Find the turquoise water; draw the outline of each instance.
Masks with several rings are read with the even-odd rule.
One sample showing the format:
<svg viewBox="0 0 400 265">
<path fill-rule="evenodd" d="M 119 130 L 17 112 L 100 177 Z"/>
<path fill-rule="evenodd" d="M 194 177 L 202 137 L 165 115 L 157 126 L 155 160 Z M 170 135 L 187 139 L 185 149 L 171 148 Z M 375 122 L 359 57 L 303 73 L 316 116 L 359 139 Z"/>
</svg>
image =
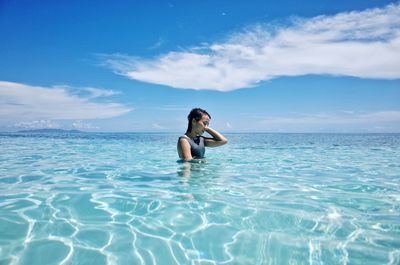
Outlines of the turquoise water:
<svg viewBox="0 0 400 265">
<path fill-rule="evenodd" d="M 206 152 L 206 164 L 177 163 L 176 144 L 178 134 L 41 134 L 1 133 L 0 139 L 0 264 L 86 264 L 348 264 L 400 264 L 400 134 L 228 134 L 229 144 L 219 148 L 209 148 Z"/>
</svg>

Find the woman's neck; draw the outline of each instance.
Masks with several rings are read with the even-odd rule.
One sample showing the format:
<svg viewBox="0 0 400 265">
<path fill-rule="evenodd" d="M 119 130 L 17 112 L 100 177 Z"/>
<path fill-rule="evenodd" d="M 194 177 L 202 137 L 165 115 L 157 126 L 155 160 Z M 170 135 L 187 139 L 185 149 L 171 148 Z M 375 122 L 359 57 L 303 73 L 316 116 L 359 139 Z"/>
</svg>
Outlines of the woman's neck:
<svg viewBox="0 0 400 265">
<path fill-rule="evenodd" d="M 197 135 L 192 131 L 191 132 L 187 132 L 184 134 L 190 138 L 195 138 Z"/>
</svg>

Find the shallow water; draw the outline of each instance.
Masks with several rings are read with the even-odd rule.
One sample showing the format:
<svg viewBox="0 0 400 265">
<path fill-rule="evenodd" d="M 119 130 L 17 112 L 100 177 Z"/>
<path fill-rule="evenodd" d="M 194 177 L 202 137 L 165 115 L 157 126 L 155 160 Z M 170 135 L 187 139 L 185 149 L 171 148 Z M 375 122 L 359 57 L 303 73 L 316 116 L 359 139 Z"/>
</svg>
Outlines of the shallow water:
<svg viewBox="0 0 400 265">
<path fill-rule="evenodd" d="M 229 144 L 223 147 L 206 149 L 206 164 L 177 163 L 176 146 L 178 134 L 41 134 L 1 133 L 0 139 L 0 264 L 97 264 L 350 264 L 400 264 L 400 134 L 228 134 Z"/>
</svg>

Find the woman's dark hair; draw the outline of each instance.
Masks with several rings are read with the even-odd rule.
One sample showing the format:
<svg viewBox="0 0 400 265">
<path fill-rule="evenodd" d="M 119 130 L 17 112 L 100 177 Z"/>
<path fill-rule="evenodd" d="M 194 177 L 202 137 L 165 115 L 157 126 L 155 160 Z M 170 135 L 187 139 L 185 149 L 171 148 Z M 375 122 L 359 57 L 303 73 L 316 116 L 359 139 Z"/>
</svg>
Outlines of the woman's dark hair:
<svg viewBox="0 0 400 265">
<path fill-rule="evenodd" d="M 205 115 L 207 115 L 211 120 L 211 117 L 209 113 L 205 110 L 200 108 L 195 108 L 193 109 L 192 109 L 188 116 L 188 127 L 186 132 L 190 132 L 192 129 L 192 119 L 195 119 L 197 121 L 201 120 L 202 116 Z"/>
</svg>

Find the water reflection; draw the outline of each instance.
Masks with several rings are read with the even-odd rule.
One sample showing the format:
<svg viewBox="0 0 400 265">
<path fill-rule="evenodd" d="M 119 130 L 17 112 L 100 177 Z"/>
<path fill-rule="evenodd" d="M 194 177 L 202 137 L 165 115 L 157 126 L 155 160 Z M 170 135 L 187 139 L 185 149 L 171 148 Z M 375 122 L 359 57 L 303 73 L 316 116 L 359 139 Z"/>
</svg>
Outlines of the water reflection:
<svg viewBox="0 0 400 265">
<path fill-rule="evenodd" d="M 191 176 L 191 172 L 194 171 L 200 171 L 203 167 L 204 169 L 204 164 L 207 164 L 208 162 L 207 160 L 203 159 L 194 159 L 190 161 L 179 160 L 177 161 L 178 165 L 178 169 L 177 172 L 178 176 L 180 176 L 186 178 L 190 178 Z"/>
<path fill-rule="evenodd" d="M 183 162 L 179 164 L 177 172 L 177 175 L 184 178 L 185 179 L 189 179 L 191 176 L 191 163 L 187 162 Z"/>
</svg>

